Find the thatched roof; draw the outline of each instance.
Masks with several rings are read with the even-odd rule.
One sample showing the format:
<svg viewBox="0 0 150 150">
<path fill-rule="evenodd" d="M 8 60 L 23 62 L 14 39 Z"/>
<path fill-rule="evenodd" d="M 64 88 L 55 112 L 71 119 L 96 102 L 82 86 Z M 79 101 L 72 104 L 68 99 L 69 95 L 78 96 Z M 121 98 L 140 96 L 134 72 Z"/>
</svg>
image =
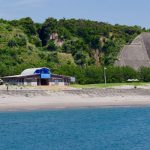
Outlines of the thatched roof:
<svg viewBox="0 0 150 150">
<path fill-rule="evenodd" d="M 129 45 L 124 46 L 124 47 L 120 53 L 118 59 L 115 63 L 115 65 L 120 66 L 129 66 L 135 69 L 138 69 L 143 66 L 146 67 L 150 67 L 150 33 L 143 33 L 141 34 L 133 40 L 133 42 Z"/>
</svg>

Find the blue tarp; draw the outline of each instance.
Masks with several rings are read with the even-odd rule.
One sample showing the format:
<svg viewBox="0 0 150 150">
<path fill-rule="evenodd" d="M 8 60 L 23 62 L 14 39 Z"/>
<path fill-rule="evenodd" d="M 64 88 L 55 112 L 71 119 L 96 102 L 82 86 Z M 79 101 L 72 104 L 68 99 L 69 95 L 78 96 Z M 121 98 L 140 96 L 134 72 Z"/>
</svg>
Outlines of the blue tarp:
<svg viewBox="0 0 150 150">
<path fill-rule="evenodd" d="M 47 79 L 51 78 L 51 75 L 49 74 L 41 74 L 41 79 Z"/>
</svg>

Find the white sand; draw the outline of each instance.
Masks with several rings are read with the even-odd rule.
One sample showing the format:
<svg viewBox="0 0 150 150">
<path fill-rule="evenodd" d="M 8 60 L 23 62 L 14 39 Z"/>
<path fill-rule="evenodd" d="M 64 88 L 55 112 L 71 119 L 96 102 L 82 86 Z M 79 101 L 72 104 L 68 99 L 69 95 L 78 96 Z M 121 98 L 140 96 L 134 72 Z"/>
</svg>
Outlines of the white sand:
<svg viewBox="0 0 150 150">
<path fill-rule="evenodd" d="M 57 92 L 59 93 L 55 93 L 50 96 L 27 97 L 23 96 L 17 96 L 1 95 L 0 98 L 0 111 L 6 111 L 21 110 L 25 110 L 44 109 L 56 109 L 67 108 L 86 107 L 100 107 L 119 106 L 150 106 L 150 97 L 148 96 L 128 96 L 128 95 L 123 97 L 119 96 L 111 97 L 113 96 L 99 97 L 90 97 L 86 95 L 79 96 L 77 95 L 68 94 L 61 92 Z"/>
</svg>

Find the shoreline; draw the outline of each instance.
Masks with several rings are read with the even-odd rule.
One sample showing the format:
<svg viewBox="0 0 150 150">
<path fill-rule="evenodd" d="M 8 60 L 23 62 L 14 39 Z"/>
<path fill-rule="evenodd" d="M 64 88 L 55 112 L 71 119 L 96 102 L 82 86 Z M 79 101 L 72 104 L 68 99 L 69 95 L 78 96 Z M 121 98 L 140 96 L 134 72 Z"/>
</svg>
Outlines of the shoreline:
<svg viewBox="0 0 150 150">
<path fill-rule="evenodd" d="M 30 108 L 24 107 L 20 108 L 22 107 L 16 108 L 6 108 L 0 109 L 0 113 L 19 112 L 27 112 L 42 111 L 52 111 L 67 110 L 71 110 L 86 109 L 103 109 L 118 108 L 150 108 L 150 104 L 146 105 L 148 104 L 135 104 L 131 105 L 105 105 L 101 106 L 103 105 L 97 106 L 81 106 L 65 107 L 48 107 L 50 106 L 46 107 L 47 106 L 43 107 L 38 107 L 32 108 L 34 107 Z"/>
</svg>

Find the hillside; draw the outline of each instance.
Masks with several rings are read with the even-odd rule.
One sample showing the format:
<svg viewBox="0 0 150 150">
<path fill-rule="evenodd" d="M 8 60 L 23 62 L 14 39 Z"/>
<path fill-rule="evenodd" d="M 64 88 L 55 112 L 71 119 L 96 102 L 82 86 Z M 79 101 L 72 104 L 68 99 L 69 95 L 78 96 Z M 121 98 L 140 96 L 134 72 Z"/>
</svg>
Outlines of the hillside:
<svg viewBox="0 0 150 150">
<path fill-rule="evenodd" d="M 22 18 L 24 19 L 8 21 L 1 19 L 0 24 L 0 76 L 4 76 L 8 75 L 17 74 L 23 70 L 27 68 L 33 67 L 46 66 L 51 68 L 53 72 L 58 73 L 62 73 L 69 75 L 75 74 L 71 71 L 67 72 L 69 67 L 72 66 L 81 68 L 83 67 L 92 66 L 99 67 L 105 65 L 113 65 L 121 48 L 126 44 L 131 42 L 134 38 L 142 32 L 148 32 L 140 27 L 136 26 L 131 27 L 127 26 L 113 25 L 106 23 L 87 20 L 77 20 L 73 19 L 67 20 L 65 19 L 57 20 L 53 18 L 49 18 L 42 24 L 38 23 L 34 23 L 31 18 Z"/>
</svg>

